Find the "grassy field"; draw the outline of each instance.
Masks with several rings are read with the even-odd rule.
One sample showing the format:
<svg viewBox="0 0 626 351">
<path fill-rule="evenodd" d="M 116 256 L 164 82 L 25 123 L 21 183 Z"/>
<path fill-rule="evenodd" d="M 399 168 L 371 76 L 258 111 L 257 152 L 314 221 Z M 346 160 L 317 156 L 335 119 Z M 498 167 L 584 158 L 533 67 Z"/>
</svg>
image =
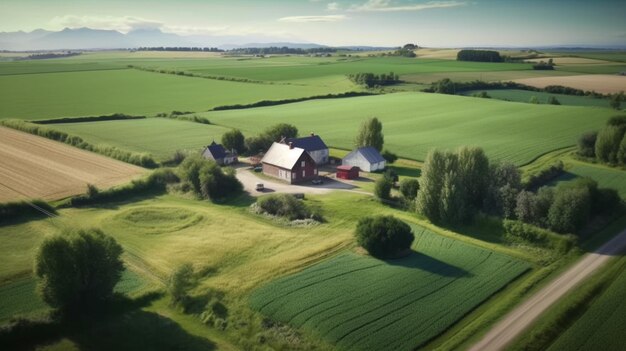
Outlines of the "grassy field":
<svg viewBox="0 0 626 351">
<path fill-rule="evenodd" d="M 77 123 L 55 124 L 50 126 L 55 129 L 64 131 L 74 135 L 79 135 L 85 140 L 93 144 L 104 144 L 117 146 L 121 149 L 138 152 L 148 152 L 161 161 L 168 159 L 177 150 L 187 150 L 195 152 L 199 152 L 201 148 L 209 144 L 214 140 L 220 144 L 221 135 L 229 129 L 223 127 L 162 118 L 151 118 L 147 119 L 126 120 Z"/>
<path fill-rule="evenodd" d="M 526 263 L 450 239 L 443 238 L 421 227 L 412 227 L 416 233 L 414 253 L 403 259 L 383 261 L 353 253 L 346 253 L 306 269 L 300 273 L 275 281 L 253 293 L 251 300 L 252 306 L 275 320 L 311 330 L 346 350 L 413 350 L 435 337 L 495 292 L 529 268 Z"/>
<path fill-rule="evenodd" d="M 551 85 L 561 85 L 587 91 L 594 91 L 599 93 L 608 94 L 617 93 L 626 90 L 626 76 L 615 75 L 613 71 L 609 72 L 602 71 L 605 66 L 599 66 L 602 70 L 593 68 L 586 72 L 578 71 L 578 73 L 586 73 L 577 75 L 554 77 L 541 77 L 516 79 L 515 82 L 540 88 L 544 88 Z"/>
<path fill-rule="evenodd" d="M 133 70 L 102 70 L 96 71 L 42 74 L 8 75 L 0 77 L 0 118 L 16 118 L 33 120 L 60 117 L 99 115 L 109 114 L 118 112 L 137 115 L 152 115 L 173 110 L 188 111 L 206 111 L 215 106 L 255 102 L 261 100 L 277 100 L 356 90 L 357 88 L 345 77 L 331 85 L 318 86 L 314 85 L 262 84 L 245 83 L 186 77 Z"/>
<path fill-rule="evenodd" d="M 431 148 L 455 148 L 461 145 L 474 145 L 483 147 L 490 157 L 522 164 L 529 162 L 538 156 L 552 150 L 575 144 L 578 137 L 582 132 L 599 128 L 614 112 L 608 109 L 565 106 L 536 105 L 466 97 L 421 93 L 398 93 L 379 96 L 312 101 L 272 107 L 230 111 L 219 111 L 201 114 L 215 123 L 223 126 L 240 128 L 248 135 L 255 134 L 267 126 L 281 122 L 294 123 L 303 135 L 312 131 L 323 137 L 326 143 L 334 147 L 350 149 L 358 127 L 365 118 L 376 116 L 382 121 L 386 148 L 404 157 L 421 160 Z"/>
<path fill-rule="evenodd" d="M 535 92 L 526 90 L 514 89 L 488 89 L 486 90 L 474 90 L 463 92 L 463 95 L 470 96 L 484 91 L 488 93 L 488 95 L 495 99 L 519 102 L 524 102 L 528 103 L 533 96 L 536 97 L 539 102 L 543 104 L 547 103 L 550 97 L 555 97 L 562 105 L 583 106 L 609 107 L 610 100 L 606 99 L 598 99 L 590 97 L 558 94 L 553 94 L 542 92 Z"/>
<path fill-rule="evenodd" d="M 626 199 L 626 171 L 615 168 L 612 168 L 604 165 L 585 163 L 577 161 L 569 161 L 570 165 L 564 174 L 551 183 L 553 185 L 570 182 L 583 177 L 588 177 L 597 181 L 600 187 L 612 188 L 618 190 L 621 197 Z"/>
</svg>

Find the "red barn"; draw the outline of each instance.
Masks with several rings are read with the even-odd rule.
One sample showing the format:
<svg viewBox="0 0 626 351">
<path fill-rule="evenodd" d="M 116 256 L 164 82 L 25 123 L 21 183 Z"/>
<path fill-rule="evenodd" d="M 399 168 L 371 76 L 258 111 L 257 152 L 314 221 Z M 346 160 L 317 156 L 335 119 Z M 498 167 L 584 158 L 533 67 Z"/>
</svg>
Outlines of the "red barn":
<svg viewBox="0 0 626 351">
<path fill-rule="evenodd" d="M 357 179 L 359 176 L 359 168 L 355 166 L 341 165 L 337 167 L 337 178 L 346 179 Z"/>
<path fill-rule="evenodd" d="M 261 161 L 263 169 L 263 173 L 270 176 L 287 181 L 292 184 L 317 178 L 318 173 L 317 167 L 314 160 L 308 152 L 301 148 L 294 147 L 292 143 L 288 145 L 274 142 Z"/>
</svg>

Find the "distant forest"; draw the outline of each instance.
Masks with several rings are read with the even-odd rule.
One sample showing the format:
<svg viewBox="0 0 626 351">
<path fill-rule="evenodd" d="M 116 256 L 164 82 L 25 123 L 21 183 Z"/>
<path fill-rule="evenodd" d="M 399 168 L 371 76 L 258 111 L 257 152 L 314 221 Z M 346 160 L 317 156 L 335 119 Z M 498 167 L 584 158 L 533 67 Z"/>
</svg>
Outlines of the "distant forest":
<svg viewBox="0 0 626 351">
<path fill-rule="evenodd" d="M 485 50 L 460 50 L 457 55 L 457 60 L 460 61 L 488 62 L 503 62 L 504 60 L 497 51 Z"/>
</svg>

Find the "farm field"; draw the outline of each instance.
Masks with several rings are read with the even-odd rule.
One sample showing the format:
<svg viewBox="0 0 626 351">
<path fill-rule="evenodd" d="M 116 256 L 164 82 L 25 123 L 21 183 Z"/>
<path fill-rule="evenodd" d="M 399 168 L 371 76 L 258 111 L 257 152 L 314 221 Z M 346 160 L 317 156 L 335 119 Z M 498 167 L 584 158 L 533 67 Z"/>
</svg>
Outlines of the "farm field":
<svg viewBox="0 0 626 351">
<path fill-rule="evenodd" d="M 490 96 L 495 99 L 512 101 L 517 102 L 524 102 L 528 103 L 534 95 L 540 103 L 545 104 L 551 96 L 555 97 L 562 105 L 585 106 L 609 107 L 610 100 L 606 99 L 598 99 L 590 97 L 559 94 L 554 94 L 543 92 L 538 92 L 516 89 L 488 89 L 484 90 L 472 90 L 463 92 L 463 95 L 470 96 L 473 94 L 480 93 L 484 91 Z"/>
<path fill-rule="evenodd" d="M 626 259 L 622 258 L 616 264 L 621 266 L 621 272 L 592 303 L 582 316 L 578 319 L 558 337 L 548 350 L 550 351 L 565 350 L 579 351 L 588 350 L 620 350 L 623 346 L 623 332 L 626 327 Z"/>
<path fill-rule="evenodd" d="M 101 70 L 99 71 L 71 72 L 48 74 L 33 74 L 0 76 L 0 119 L 13 118 L 33 120 L 60 117 L 103 115 L 115 113 L 123 113 L 135 115 L 153 115 L 174 110 L 187 111 L 206 111 L 215 106 L 255 102 L 262 100 L 278 100 L 359 90 L 345 77 L 331 85 L 317 86 L 278 84 L 256 84 L 186 77 L 133 70 Z"/>
<path fill-rule="evenodd" d="M 143 173 L 144 169 L 135 166 L 40 137 L 0 127 L 0 203 L 25 198 L 42 198 L 48 200 L 54 200 L 85 192 L 87 184 L 93 184 L 99 187 L 104 188 L 127 182 L 131 179 Z"/>
<path fill-rule="evenodd" d="M 515 82 L 541 88 L 551 85 L 561 85 L 587 91 L 594 91 L 605 94 L 612 93 L 616 93 L 622 91 L 626 91 L 626 76 L 611 75 L 605 74 L 586 74 L 586 75 L 551 77 L 526 78 L 514 80 Z M 583 72 L 586 73 L 592 73 L 590 72 Z M 605 72 L 597 72 L 601 73 Z"/>
<path fill-rule="evenodd" d="M 161 161 L 167 160 L 176 150 L 197 152 L 203 147 L 209 144 L 213 141 L 220 142 L 222 134 L 229 130 L 223 127 L 165 118 L 150 118 L 146 119 L 106 121 L 75 123 L 52 124 L 48 126 L 74 135 L 78 135 L 89 143 L 98 144 L 114 145 L 125 150 L 139 152 L 148 152 Z"/>
<path fill-rule="evenodd" d="M 345 253 L 306 269 L 301 272 L 270 283 L 254 292 L 251 297 L 251 305 L 262 313 L 278 321 L 309 330 L 313 333 L 321 336 L 345 350 L 412 350 L 421 346 L 445 330 L 483 301 L 528 269 L 526 263 L 454 240 L 442 237 L 422 228 L 413 226 L 416 238 L 413 248 L 415 252 L 402 259 L 384 261 L 352 253 Z"/>
<path fill-rule="evenodd" d="M 626 171 L 601 165 L 580 162 L 578 161 L 572 161 L 572 166 L 566 169 L 566 172 L 552 183 L 553 185 L 570 182 L 578 178 L 587 177 L 591 178 L 597 181 L 600 187 L 612 188 L 618 190 L 621 197 L 626 199 Z"/>
<path fill-rule="evenodd" d="M 374 116 L 378 117 L 384 125 L 385 147 L 405 158 L 423 160 L 429 149 L 434 148 L 452 149 L 462 145 L 475 145 L 483 147 L 488 155 L 495 159 L 511 161 L 519 165 L 527 163 L 546 152 L 575 144 L 579 135 L 585 131 L 600 128 L 615 112 L 609 109 L 567 106 L 549 106 L 456 96 L 422 93 L 396 93 L 377 96 L 311 101 L 271 107 L 228 111 L 218 111 L 200 114 L 216 124 L 231 128 L 238 128 L 248 135 L 253 135 L 267 126 L 282 122 L 292 123 L 303 133 L 314 132 L 322 136 L 328 145 L 339 148 L 350 149 L 358 127 L 363 119 Z"/>
</svg>

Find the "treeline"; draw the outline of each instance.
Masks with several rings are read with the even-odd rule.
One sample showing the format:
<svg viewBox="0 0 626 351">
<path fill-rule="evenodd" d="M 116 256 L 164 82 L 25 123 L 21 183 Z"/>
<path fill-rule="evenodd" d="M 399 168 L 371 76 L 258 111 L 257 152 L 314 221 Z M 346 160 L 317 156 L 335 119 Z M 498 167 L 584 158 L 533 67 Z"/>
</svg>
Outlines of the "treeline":
<svg viewBox="0 0 626 351">
<path fill-rule="evenodd" d="M 541 186 L 557 178 L 564 173 L 564 166 L 563 162 L 559 160 L 555 163 L 541 169 L 534 174 L 532 174 L 524 184 L 524 190 L 537 190 Z"/>
<path fill-rule="evenodd" d="M 240 48 L 232 49 L 227 52 L 232 54 L 253 55 L 260 55 L 283 54 L 296 54 L 303 55 L 307 54 L 324 53 L 333 53 L 337 52 L 337 48 L 330 48 L 324 47 L 304 49 L 300 48 L 292 48 L 284 46 L 283 47 L 251 48 Z"/>
<path fill-rule="evenodd" d="M 192 52 L 224 52 L 224 50 L 214 47 L 140 47 L 133 50 L 140 51 L 171 51 Z"/>
<path fill-rule="evenodd" d="M 503 58 L 501 57 L 499 52 L 495 51 L 487 50 L 460 50 L 457 54 L 457 60 L 460 61 L 486 62 L 503 62 Z"/>
<path fill-rule="evenodd" d="M 384 86 L 396 84 L 400 82 L 399 76 L 391 71 L 389 74 L 381 73 L 383 74 L 365 73 L 360 73 L 352 74 L 348 75 L 348 78 L 355 83 L 369 88 L 377 86 Z"/>
<path fill-rule="evenodd" d="M 195 115 L 189 115 L 194 112 L 188 111 L 172 111 L 169 113 L 159 113 L 154 116 L 156 117 L 163 118 L 167 118 L 198 123 L 203 124 L 211 124 L 210 120 L 204 117 L 199 116 Z"/>
<path fill-rule="evenodd" d="M 44 216 L 46 212 L 53 214 L 56 214 L 56 210 L 46 202 L 42 200 L 33 200 L 29 201 L 19 201 L 3 203 L 0 203 L 0 223 L 3 223 L 21 219 L 21 218 L 35 216 Z"/>
<path fill-rule="evenodd" d="M 89 151 L 101 154 L 121 161 L 148 168 L 155 168 L 159 165 L 152 155 L 144 153 L 138 153 L 126 151 L 111 146 L 99 145 L 94 145 L 85 141 L 80 137 L 63 132 L 20 120 L 2 120 L 0 124 L 4 126 L 64 143 Z"/>
<path fill-rule="evenodd" d="M 272 106 L 292 103 L 320 99 L 329 99 L 340 98 L 353 97 L 364 96 L 377 95 L 369 92 L 356 92 L 348 92 L 336 94 L 330 94 L 313 96 L 298 98 L 278 100 L 262 100 L 254 103 L 246 104 L 223 105 L 212 108 L 211 111 L 231 110 L 238 109 L 243 109 L 259 107 Z"/>
<path fill-rule="evenodd" d="M 144 67 L 132 65 L 127 65 L 128 68 L 130 68 L 144 71 L 165 74 L 169 74 L 190 77 L 209 79 L 229 81 L 242 82 L 246 83 L 269 84 L 275 84 L 271 82 L 242 78 L 220 76 L 216 76 L 204 75 L 194 73 L 186 71 L 174 70 L 155 68 Z"/>
<path fill-rule="evenodd" d="M 548 62 L 541 61 L 533 65 L 533 69 L 536 70 L 554 70 L 554 64 L 552 58 L 551 60 L 550 58 Z"/>
<path fill-rule="evenodd" d="M 50 53 L 32 54 L 22 58 L 18 58 L 18 60 L 28 60 L 47 59 L 62 58 L 76 56 L 83 54 L 80 52 L 67 52 L 65 53 Z"/>
<path fill-rule="evenodd" d="M 145 119 L 145 116 L 135 116 L 118 113 L 114 113 L 116 114 L 97 116 L 75 117 L 59 118 L 55 119 L 39 120 L 32 121 L 32 123 L 41 124 L 47 124 L 70 123 L 90 122 L 101 121 L 122 120 Z"/>
<path fill-rule="evenodd" d="M 613 165 L 617 165 L 626 166 L 626 116 L 615 116 L 608 120 L 607 124 L 598 132 L 588 132 L 582 135 L 578 141 L 578 154 L 585 157 L 594 158 L 601 162 Z"/>
</svg>

